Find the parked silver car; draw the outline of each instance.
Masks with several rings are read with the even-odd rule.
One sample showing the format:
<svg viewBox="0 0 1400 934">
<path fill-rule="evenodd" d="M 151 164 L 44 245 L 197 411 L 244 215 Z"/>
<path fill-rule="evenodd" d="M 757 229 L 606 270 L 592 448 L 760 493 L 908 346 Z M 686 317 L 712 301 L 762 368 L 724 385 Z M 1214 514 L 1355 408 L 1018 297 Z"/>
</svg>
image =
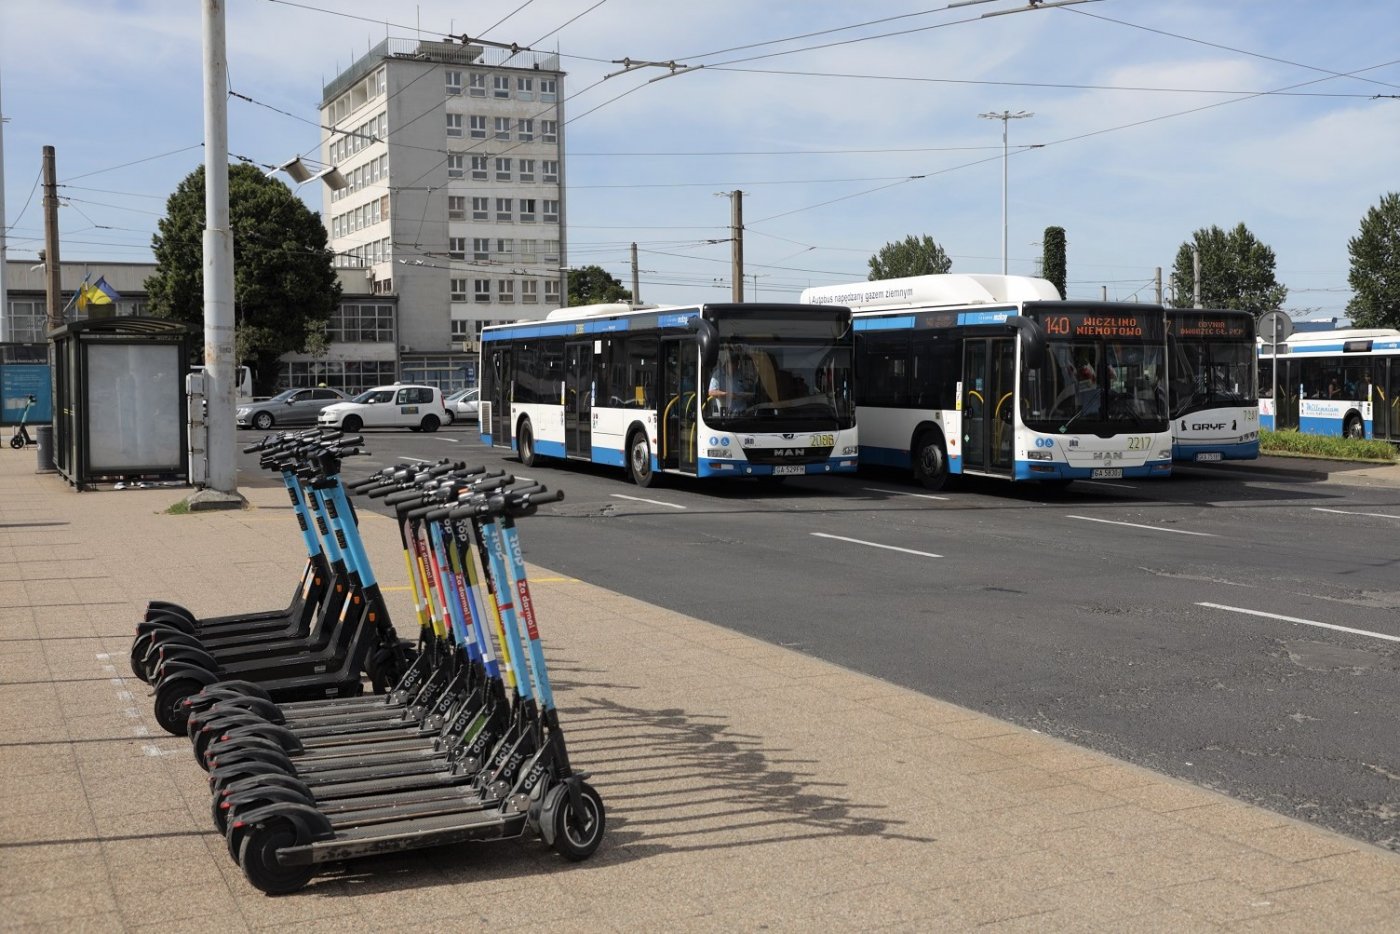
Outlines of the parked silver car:
<svg viewBox="0 0 1400 934">
<path fill-rule="evenodd" d="M 444 398 L 444 404 L 448 411 L 453 417 L 454 421 L 467 422 L 474 422 L 478 419 L 479 396 L 479 388 L 474 387 L 456 390 Z"/>
<path fill-rule="evenodd" d="M 346 400 L 347 396 L 338 390 L 326 388 L 303 388 L 286 390 L 268 399 L 240 406 L 236 413 L 236 423 L 239 428 L 254 428 L 265 431 L 276 426 L 310 425 L 315 423 L 322 409 L 332 404 Z"/>
</svg>

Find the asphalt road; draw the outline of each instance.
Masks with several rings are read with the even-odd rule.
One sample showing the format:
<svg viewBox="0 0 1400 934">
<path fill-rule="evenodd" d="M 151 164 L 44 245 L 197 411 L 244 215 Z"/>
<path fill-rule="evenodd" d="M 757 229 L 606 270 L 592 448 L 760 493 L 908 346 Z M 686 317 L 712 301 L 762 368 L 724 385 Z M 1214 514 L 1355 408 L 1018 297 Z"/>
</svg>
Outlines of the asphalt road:
<svg viewBox="0 0 1400 934">
<path fill-rule="evenodd" d="M 624 481 L 620 471 L 559 462 L 526 470 L 509 453 L 483 447 L 468 428 L 430 434 L 367 432 L 370 457 L 346 461 L 347 479 L 408 457 L 485 463 L 565 491 L 567 499 L 521 524 L 526 558 L 538 565 L 843 665 L 1400 851 L 1400 487 L 1323 483 L 1307 473 L 1251 466 L 1244 469 L 1186 468 L 1166 482 L 1077 483 L 1065 493 L 974 480 L 934 496 L 893 473 L 791 480 L 777 489 L 742 483 L 675 482 L 644 491 Z M 240 482 L 254 482 L 251 462 Z"/>
</svg>

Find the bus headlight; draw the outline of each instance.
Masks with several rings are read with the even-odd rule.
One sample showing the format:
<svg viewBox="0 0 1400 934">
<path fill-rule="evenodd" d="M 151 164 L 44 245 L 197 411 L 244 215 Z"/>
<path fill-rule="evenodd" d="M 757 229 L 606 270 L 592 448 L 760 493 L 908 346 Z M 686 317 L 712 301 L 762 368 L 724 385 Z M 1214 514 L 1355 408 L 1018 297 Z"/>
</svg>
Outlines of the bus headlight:
<svg viewBox="0 0 1400 934">
<path fill-rule="evenodd" d="M 731 450 L 726 448 L 711 448 L 706 450 L 706 456 L 710 458 L 730 458 L 734 455 Z"/>
<path fill-rule="evenodd" d="M 1050 451 L 1042 450 L 1030 450 L 1027 455 L 1028 459 L 1032 460 L 1045 461 L 1053 460 L 1053 456 Z"/>
<path fill-rule="evenodd" d="M 854 445 L 846 445 L 842 451 L 842 456 L 847 456 L 856 455 L 858 452 L 858 446 Z"/>
</svg>

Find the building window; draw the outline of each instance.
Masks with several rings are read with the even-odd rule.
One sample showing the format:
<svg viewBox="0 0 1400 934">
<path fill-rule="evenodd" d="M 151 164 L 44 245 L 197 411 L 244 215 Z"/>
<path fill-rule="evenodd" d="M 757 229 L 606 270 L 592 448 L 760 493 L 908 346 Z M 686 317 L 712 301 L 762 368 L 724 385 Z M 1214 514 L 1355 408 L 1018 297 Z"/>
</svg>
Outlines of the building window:
<svg viewBox="0 0 1400 934">
<path fill-rule="evenodd" d="M 559 280 L 555 279 L 547 279 L 544 284 L 545 286 L 545 300 L 547 304 L 558 306 L 560 298 L 560 287 Z"/>
<path fill-rule="evenodd" d="M 518 122 L 518 138 L 520 142 L 531 142 L 534 138 L 534 119 L 523 119 Z"/>
<path fill-rule="evenodd" d="M 505 75 L 497 75 L 493 77 L 493 96 L 497 98 L 505 99 L 510 97 L 510 77 Z"/>
<path fill-rule="evenodd" d="M 450 280 L 450 289 L 451 291 L 450 300 L 454 302 L 465 302 L 467 299 L 467 279 L 463 278 L 454 278 Z"/>
<path fill-rule="evenodd" d="M 466 238 L 462 237 L 453 237 L 449 239 L 449 259 L 465 260 L 466 256 Z"/>
<path fill-rule="evenodd" d="M 488 163 L 489 157 L 482 155 L 473 155 L 471 158 L 471 177 L 475 180 L 487 180 L 488 176 Z"/>
<path fill-rule="evenodd" d="M 455 137 L 460 138 L 462 135 L 462 115 L 450 113 L 446 115 L 446 135 L 449 137 Z"/>
<path fill-rule="evenodd" d="M 486 139 L 487 119 L 484 115 L 471 115 L 469 118 L 469 133 L 471 138 L 476 139 Z"/>
<path fill-rule="evenodd" d="M 513 222 L 513 199 L 507 198 L 496 198 L 496 220 L 503 222 Z"/>
<path fill-rule="evenodd" d="M 542 164 L 543 182 L 548 183 L 557 183 L 559 179 L 559 162 L 556 160 L 544 160 Z"/>
<path fill-rule="evenodd" d="M 521 212 L 520 219 L 522 223 L 534 223 L 536 219 L 537 200 L 532 198 L 522 198 L 520 201 Z"/>
<path fill-rule="evenodd" d="M 527 101 L 534 100 L 534 79 L 530 77 L 517 77 L 516 84 L 517 97 L 521 100 Z"/>
<path fill-rule="evenodd" d="M 448 216 L 449 220 L 466 220 L 466 196 L 450 196 L 448 198 Z"/>
<path fill-rule="evenodd" d="M 496 240 L 496 252 L 502 259 L 502 261 L 506 261 L 514 254 L 514 241 L 510 238 L 501 238 Z"/>
<path fill-rule="evenodd" d="M 342 303 L 333 311 L 327 323 L 326 336 L 329 341 L 350 343 L 363 342 L 391 342 L 394 338 L 394 323 L 393 306 L 388 304 Z"/>
<path fill-rule="evenodd" d="M 548 143 L 557 142 L 558 134 L 558 120 L 542 120 L 541 125 L 542 141 Z"/>
<path fill-rule="evenodd" d="M 510 129 L 511 121 L 509 117 L 494 117 L 495 137 L 498 140 L 510 140 L 511 136 Z"/>
<path fill-rule="evenodd" d="M 473 257 L 474 261 L 483 262 L 489 262 L 490 258 L 490 238 L 473 238 Z"/>
<path fill-rule="evenodd" d="M 532 182 L 535 180 L 535 170 L 536 160 L 530 159 L 521 159 L 519 162 L 519 181 L 523 183 Z"/>
<path fill-rule="evenodd" d="M 473 300 L 478 303 L 489 303 L 491 300 L 491 283 L 489 279 L 475 279 L 474 286 Z"/>
<path fill-rule="evenodd" d="M 454 96 L 461 95 L 463 86 L 462 77 L 462 72 L 459 70 L 445 70 L 446 94 Z"/>
<path fill-rule="evenodd" d="M 502 279 L 497 281 L 497 297 L 499 302 L 505 304 L 510 303 L 514 303 L 515 296 L 514 285 L 514 280 L 510 279 Z"/>
<path fill-rule="evenodd" d="M 481 72 L 471 72 L 468 77 L 469 79 L 469 96 L 485 98 L 486 94 L 486 74 Z"/>
<path fill-rule="evenodd" d="M 537 260 L 537 253 L 538 241 L 534 239 L 523 239 L 521 242 L 521 262 L 532 263 Z"/>
<path fill-rule="evenodd" d="M 550 78 L 540 78 L 540 91 L 539 98 L 541 102 L 552 102 L 557 100 L 557 83 L 556 79 Z"/>
<path fill-rule="evenodd" d="M 451 319 L 450 323 L 451 333 L 451 337 L 453 341 L 469 341 L 473 339 L 474 335 L 473 321 L 468 319 Z"/>
<path fill-rule="evenodd" d="M 508 158 L 497 158 L 495 161 L 495 179 L 498 181 L 510 181 L 512 177 L 511 168 L 512 159 Z"/>
<path fill-rule="evenodd" d="M 521 283 L 521 302 L 534 304 L 539 302 L 538 280 L 530 279 L 524 279 Z"/>
<path fill-rule="evenodd" d="M 447 156 L 447 173 L 449 178 L 460 178 L 464 177 L 465 171 L 464 166 L 465 160 L 465 156 L 460 154 L 452 154 Z"/>
<path fill-rule="evenodd" d="M 484 221 L 489 220 L 489 198 L 485 197 L 472 197 L 472 220 L 477 221 Z"/>
<path fill-rule="evenodd" d="M 543 201 L 543 222 L 548 223 L 558 223 L 559 219 L 559 201 L 547 199 Z"/>
<path fill-rule="evenodd" d="M 560 253 L 560 241 L 556 240 L 545 240 L 545 253 L 544 262 L 554 263 L 559 261 Z"/>
</svg>

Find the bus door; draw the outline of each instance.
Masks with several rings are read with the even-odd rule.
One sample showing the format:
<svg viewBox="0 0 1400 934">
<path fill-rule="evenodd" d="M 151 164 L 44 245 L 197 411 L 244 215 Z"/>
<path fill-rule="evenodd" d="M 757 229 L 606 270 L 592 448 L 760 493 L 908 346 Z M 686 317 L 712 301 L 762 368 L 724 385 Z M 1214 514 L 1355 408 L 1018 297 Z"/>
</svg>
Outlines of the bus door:
<svg viewBox="0 0 1400 934">
<path fill-rule="evenodd" d="M 1400 413 L 1394 391 L 1400 388 L 1400 366 L 1395 358 L 1377 357 L 1374 362 L 1374 372 L 1372 380 L 1370 400 L 1372 404 L 1373 427 L 1372 438 L 1380 440 L 1393 440 L 1400 439 L 1400 425 L 1395 422 Z"/>
<path fill-rule="evenodd" d="M 510 350 L 500 347 L 494 347 L 486 352 L 487 385 L 483 388 L 482 403 L 490 408 L 482 417 L 482 423 L 490 433 L 493 446 L 509 447 L 512 439 L 511 412 L 511 388 L 513 377 Z"/>
<path fill-rule="evenodd" d="M 963 437 L 963 468 L 1009 474 L 1013 466 L 1015 361 L 1015 343 L 1013 338 L 969 338 L 964 343 L 962 427 Z"/>
<path fill-rule="evenodd" d="M 566 455 L 591 458 L 591 417 L 593 386 L 593 340 L 567 342 L 565 346 L 564 374 L 565 378 L 564 418 Z"/>
<path fill-rule="evenodd" d="M 684 338 L 668 338 L 661 341 L 660 362 L 661 389 L 658 413 L 659 450 L 656 455 L 662 467 L 694 473 L 697 468 L 698 357 L 696 341 Z"/>
</svg>

